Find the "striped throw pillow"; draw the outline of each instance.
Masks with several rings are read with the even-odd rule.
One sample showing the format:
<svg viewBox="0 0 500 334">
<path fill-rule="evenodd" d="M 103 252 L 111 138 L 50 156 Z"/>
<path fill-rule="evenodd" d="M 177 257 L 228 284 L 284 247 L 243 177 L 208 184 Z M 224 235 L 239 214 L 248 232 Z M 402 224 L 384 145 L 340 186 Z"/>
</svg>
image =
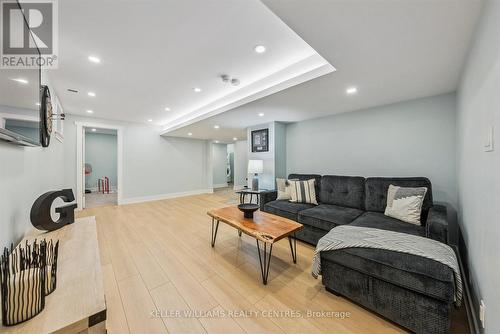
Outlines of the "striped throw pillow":
<svg viewBox="0 0 500 334">
<path fill-rule="evenodd" d="M 291 197 L 290 202 L 303 203 L 318 205 L 316 198 L 315 187 L 315 179 L 311 179 L 306 181 L 301 181 L 289 180 L 290 188 L 290 195 Z"/>
</svg>

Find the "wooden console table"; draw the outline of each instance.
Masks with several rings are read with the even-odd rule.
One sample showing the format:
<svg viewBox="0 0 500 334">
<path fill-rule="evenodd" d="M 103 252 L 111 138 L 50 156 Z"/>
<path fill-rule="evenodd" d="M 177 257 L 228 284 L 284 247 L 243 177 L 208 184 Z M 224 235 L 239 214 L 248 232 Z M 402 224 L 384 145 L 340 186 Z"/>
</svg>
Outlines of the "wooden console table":
<svg viewBox="0 0 500 334">
<path fill-rule="evenodd" d="M 32 230 L 22 242 L 34 239 L 40 240 L 46 238 L 60 241 L 59 248 L 57 280 L 57 288 L 53 293 L 46 297 L 45 309 L 33 319 L 12 327 L 4 327 L 0 325 L 0 333 L 16 334 L 29 333 L 46 334 L 50 333 L 65 334 L 97 334 L 106 333 L 106 307 L 102 271 L 100 261 L 95 218 L 91 217 L 77 219 L 74 224 L 68 225 L 55 231 L 45 233 L 38 230 Z"/>
</svg>

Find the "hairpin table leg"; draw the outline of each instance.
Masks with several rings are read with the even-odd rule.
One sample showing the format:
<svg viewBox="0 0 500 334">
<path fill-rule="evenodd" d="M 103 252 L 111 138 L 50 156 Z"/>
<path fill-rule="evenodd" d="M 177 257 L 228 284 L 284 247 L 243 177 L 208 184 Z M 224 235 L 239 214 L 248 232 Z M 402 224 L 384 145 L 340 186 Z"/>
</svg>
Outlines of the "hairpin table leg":
<svg viewBox="0 0 500 334">
<path fill-rule="evenodd" d="M 258 239 L 256 239 L 260 265 L 262 278 L 264 286 L 268 284 L 267 283 L 269 272 L 273 244 L 269 244 L 269 252 L 267 252 L 267 249 L 268 243 L 264 242 L 264 246 L 262 250 L 262 256 L 261 253 L 261 249 L 260 244 Z"/>
<path fill-rule="evenodd" d="M 214 229 L 214 224 L 215 220 L 216 219 L 212 218 L 212 222 L 211 239 L 211 246 L 214 247 L 218 230 L 219 222 L 219 220 L 217 220 L 215 228 L 215 232 Z"/>
<path fill-rule="evenodd" d="M 297 256 L 296 245 L 296 241 L 295 232 L 293 236 L 288 236 L 288 238 L 290 246 L 292 257 L 294 263 L 297 263 Z M 293 243 L 292 241 L 293 238 Z"/>
</svg>

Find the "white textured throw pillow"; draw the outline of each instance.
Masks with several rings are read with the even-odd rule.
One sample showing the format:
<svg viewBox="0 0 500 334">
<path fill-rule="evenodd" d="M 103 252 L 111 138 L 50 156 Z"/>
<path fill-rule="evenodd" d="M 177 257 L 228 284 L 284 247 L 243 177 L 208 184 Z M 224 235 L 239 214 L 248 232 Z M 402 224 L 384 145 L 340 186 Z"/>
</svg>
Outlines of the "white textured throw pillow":
<svg viewBox="0 0 500 334">
<path fill-rule="evenodd" d="M 278 178 L 276 179 L 277 189 L 277 200 L 290 200 L 291 198 L 290 192 L 290 188 L 287 180 L 282 178 Z"/>
<path fill-rule="evenodd" d="M 290 202 L 303 203 L 318 205 L 316 198 L 315 185 L 315 179 L 311 179 L 306 181 L 301 181 L 289 180 L 290 188 L 290 192 L 291 198 Z"/>
<path fill-rule="evenodd" d="M 409 187 L 401 187 L 390 185 L 388 190 L 387 199 L 387 204 L 385 214 L 387 216 L 395 218 L 405 222 L 417 225 L 421 225 L 421 221 L 420 221 L 423 202 L 427 191 L 426 187 L 411 188 Z"/>
</svg>

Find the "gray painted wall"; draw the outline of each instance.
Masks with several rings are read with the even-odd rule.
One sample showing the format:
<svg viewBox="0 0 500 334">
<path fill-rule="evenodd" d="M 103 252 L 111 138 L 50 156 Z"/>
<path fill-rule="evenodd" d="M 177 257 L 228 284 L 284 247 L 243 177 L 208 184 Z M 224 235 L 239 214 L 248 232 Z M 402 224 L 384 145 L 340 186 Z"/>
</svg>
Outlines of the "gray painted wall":
<svg viewBox="0 0 500 334">
<path fill-rule="evenodd" d="M 135 123 L 102 120 L 68 115 L 65 124 L 65 167 L 69 171 L 65 181 L 76 190 L 76 128 L 75 121 L 110 124 L 123 127 L 123 186 L 123 202 L 140 200 L 189 192 L 208 190 L 207 161 L 207 146 L 205 141 L 179 138 L 170 138 L 159 136 L 159 128 L 151 126 Z"/>
<path fill-rule="evenodd" d="M 273 122 L 250 127 L 247 129 L 248 151 L 248 160 L 263 160 L 264 168 L 264 172 L 259 177 L 259 187 L 263 189 L 275 189 L 275 180 L 277 177 L 281 178 L 286 176 L 286 124 L 279 122 Z M 251 141 L 251 133 L 253 130 L 269 128 L 269 152 L 252 152 Z M 254 175 L 248 175 L 248 186 L 251 187 L 251 182 Z"/>
<path fill-rule="evenodd" d="M 223 187 L 227 186 L 226 167 L 227 169 L 227 144 L 216 144 L 214 143 L 212 147 L 213 151 L 213 183 L 214 187 Z"/>
<path fill-rule="evenodd" d="M 499 222 L 500 212 L 500 158 L 498 142 L 500 125 L 500 2 L 491 0 L 484 3 L 483 13 L 465 69 L 458 95 L 459 107 L 457 122 L 458 144 L 457 148 L 458 178 L 459 223 L 462 227 L 469 254 L 469 264 L 475 289 L 477 294 L 477 305 L 482 297 L 486 306 L 486 333 L 500 333 L 500 260 L 500 226 Z M 484 143 L 490 126 L 495 126 L 497 143 L 494 152 L 484 152 Z"/>
<path fill-rule="evenodd" d="M 86 189 L 98 188 L 97 181 L 99 178 L 108 177 L 110 182 L 110 188 L 115 190 L 117 183 L 117 136 L 112 134 L 90 133 L 86 133 L 85 140 L 85 163 L 91 164 L 92 168 L 92 174 L 85 177 Z"/>
<path fill-rule="evenodd" d="M 236 189 L 240 189 L 247 185 L 247 168 L 248 156 L 247 152 L 248 148 L 246 139 L 241 141 L 236 141 L 234 144 L 234 186 Z"/>
<path fill-rule="evenodd" d="M 435 200 L 456 205 L 455 134 L 456 102 L 454 93 L 434 97 L 421 99 L 353 112 L 291 124 L 287 126 L 286 147 L 286 164 L 287 172 L 351 175 L 370 176 L 425 176 L 431 178 Z"/>
</svg>

